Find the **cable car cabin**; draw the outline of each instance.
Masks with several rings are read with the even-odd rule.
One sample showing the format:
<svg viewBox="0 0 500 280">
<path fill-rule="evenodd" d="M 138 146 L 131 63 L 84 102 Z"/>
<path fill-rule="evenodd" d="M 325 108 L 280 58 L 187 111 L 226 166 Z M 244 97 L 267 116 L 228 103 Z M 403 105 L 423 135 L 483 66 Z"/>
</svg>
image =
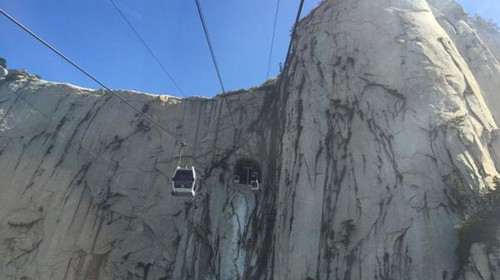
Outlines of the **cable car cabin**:
<svg viewBox="0 0 500 280">
<path fill-rule="evenodd" d="M 253 190 L 259 190 L 260 186 L 259 182 L 257 181 L 259 180 L 252 180 L 249 185 L 250 189 Z"/>
<path fill-rule="evenodd" d="M 182 168 L 178 166 L 173 175 L 172 180 L 172 195 L 177 196 L 187 196 L 192 197 L 195 195 L 196 179 L 196 174 L 194 166 L 191 169 L 187 168 Z"/>
<path fill-rule="evenodd" d="M 233 183 L 238 184 L 240 184 L 240 176 L 238 175 L 234 175 L 233 179 Z"/>
<path fill-rule="evenodd" d="M 255 161 L 251 159 L 245 158 L 237 161 L 234 169 L 233 180 L 234 184 L 244 185 L 248 186 L 252 190 L 260 190 L 261 174 L 261 170 L 259 164 Z"/>
</svg>

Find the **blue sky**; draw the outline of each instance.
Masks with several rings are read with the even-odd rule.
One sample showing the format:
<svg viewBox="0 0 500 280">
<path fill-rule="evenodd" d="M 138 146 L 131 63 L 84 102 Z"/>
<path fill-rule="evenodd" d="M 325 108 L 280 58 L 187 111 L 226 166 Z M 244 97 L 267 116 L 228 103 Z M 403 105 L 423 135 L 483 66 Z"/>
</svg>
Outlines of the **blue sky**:
<svg viewBox="0 0 500 280">
<path fill-rule="evenodd" d="M 0 0 L 0 7 L 25 24 L 110 87 L 118 89 L 131 89 L 144 92 L 182 96 L 200 95 L 211 96 L 218 94 L 220 90 L 193 0 L 114 0 L 144 38 L 182 89 L 181 94 L 144 48 L 108 0 L 47 0 L 43 1 L 25 0 Z M 258 85 L 265 82 L 276 0 L 201 0 L 226 89 L 234 90 Z M 7 58 L 9 68 L 25 68 L 31 73 L 40 75 L 47 80 L 71 83 L 90 88 L 99 88 L 96 84 L 2 17 L 0 21 L 0 56 Z M 271 63 L 271 76 L 277 75 L 280 63 L 284 60 L 299 0 L 280 0 L 280 6 L 274 53 Z M 481 15 L 500 23 L 500 0 L 460 0 L 468 13 Z M 306 0 L 303 15 L 307 14 L 320 0 Z"/>
</svg>

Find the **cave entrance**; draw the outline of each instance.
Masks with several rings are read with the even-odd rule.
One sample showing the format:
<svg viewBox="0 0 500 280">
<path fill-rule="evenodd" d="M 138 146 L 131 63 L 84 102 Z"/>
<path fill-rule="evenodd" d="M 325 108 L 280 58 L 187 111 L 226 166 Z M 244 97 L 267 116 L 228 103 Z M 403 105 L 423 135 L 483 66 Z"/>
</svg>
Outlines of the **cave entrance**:
<svg viewBox="0 0 500 280">
<path fill-rule="evenodd" d="M 233 183 L 237 184 L 241 184 L 248 185 L 251 189 L 255 190 L 259 189 L 261 180 L 261 169 L 258 163 L 251 159 L 241 159 L 237 161 L 234 170 Z"/>
</svg>

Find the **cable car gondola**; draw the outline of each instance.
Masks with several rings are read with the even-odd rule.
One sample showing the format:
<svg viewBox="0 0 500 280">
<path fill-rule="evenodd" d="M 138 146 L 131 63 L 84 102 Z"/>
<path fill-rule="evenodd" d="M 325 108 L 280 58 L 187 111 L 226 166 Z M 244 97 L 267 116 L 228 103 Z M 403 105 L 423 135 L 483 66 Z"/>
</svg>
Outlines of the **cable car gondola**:
<svg viewBox="0 0 500 280">
<path fill-rule="evenodd" d="M 255 191 L 259 190 L 260 186 L 259 182 L 257 181 L 259 180 L 252 180 L 249 185 L 250 189 Z"/>
<path fill-rule="evenodd" d="M 249 186 L 251 190 L 259 190 L 260 186 L 258 178 L 258 173 L 256 172 L 252 172 L 250 178 L 250 182 Z"/>
<path fill-rule="evenodd" d="M 234 175 L 233 179 L 233 183 L 238 184 L 240 184 L 240 176 L 238 175 Z"/>
<path fill-rule="evenodd" d="M 182 168 L 181 166 L 177 166 L 177 167 L 172 178 L 172 195 L 177 196 L 187 196 L 194 197 L 196 192 L 195 188 L 196 186 L 196 175 L 195 168 L 191 166 L 191 169 L 187 168 L 188 167 Z"/>
</svg>

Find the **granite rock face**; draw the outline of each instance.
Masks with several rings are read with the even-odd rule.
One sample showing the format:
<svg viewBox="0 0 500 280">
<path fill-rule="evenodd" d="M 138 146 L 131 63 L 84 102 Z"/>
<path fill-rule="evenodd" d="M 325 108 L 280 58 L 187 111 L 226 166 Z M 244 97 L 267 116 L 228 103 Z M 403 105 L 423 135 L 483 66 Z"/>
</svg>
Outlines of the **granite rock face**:
<svg viewBox="0 0 500 280">
<path fill-rule="evenodd" d="M 477 80 L 450 36 L 436 19 L 431 7 L 426 1 L 328 1 L 302 22 L 295 46 L 297 52 L 286 80 L 288 85 L 285 132 L 276 228 L 275 261 L 276 269 L 274 274 L 277 279 L 297 278 L 346 279 L 449 279 L 456 269 L 454 250 L 456 243 L 454 228 L 478 190 L 489 185 L 497 170 L 488 148 L 496 125 L 490 113 Z"/>
<path fill-rule="evenodd" d="M 23 71 L 10 70 L 0 82 L 0 278 L 11 279 L 451 279 L 458 270 L 463 280 L 493 274 L 499 255 L 480 244 L 474 245 L 468 267 L 459 268 L 455 254 L 457 239 L 454 228 L 476 204 L 480 189 L 489 187 L 498 172 L 498 99 L 498 60 L 458 5 L 454 1 L 414 0 L 327 0 L 300 22 L 289 67 L 281 83 L 271 82 L 259 87 L 212 98 L 179 98 L 118 91 L 121 95 L 190 145 L 184 150 L 184 163 L 197 169 L 199 189 L 195 199 L 172 197 L 170 182 L 180 148 L 175 138 L 153 126 L 110 93 L 43 81 Z M 251 159 L 261 167 L 261 188 L 258 192 L 232 181 L 236 163 L 242 159 Z"/>
<path fill-rule="evenodd" d="M 1 79 L 7 76 L 8 74 L 8 70 L 5 68 L 1 66 L 0 67 L 0 79 Z"/>
<path fill-rule="evenodd" d="M 260 112 L 266 93 L 273 89 L 272 85 L 248 91 L 228 94 L 227 99 L 238 129 L 234 131 L 224 98 L 190 98 L 182 99 L 165 96 L 154 96 L 130 92 L 118 92 L 137 107 L 183 138 L 189 145 L 184 151 L 184 164 L 196 166 L 200 183 L 200 191 L 196 199 L 172 197 L 170 181 L 178 159 L 179 147 L 174 138 L 154 127 L 119 100 L 100 90 L 92 90 L 42 81 L 22 71 L 11 71 L 5 82 L 0 81 L 0 109 L 2 117 L 0 124 L 0 177 L 2 193 L 0 197 L 0 279 L 161 279 L 193 279 L 194 275 L 236 275 L 257 256 L 254 251 L 261 245 L 254 244 L 260 236 L 252 230 L 252 219 L 258 219 L 256 211 L 262 207 L 255 197 L 261 192 L 254 193 L 245 187 L 230 185 L 232 161 L 241 157 L 258 159 L 262 163 L 266 158 L 266 141 L 250 127 Z M 249 249 L 243 249 L 242 235 L 248 237 Z M 265 229 L 262 219 L 257 226 Z"/>
<path fill-rule="evenodd" d="M 496 78 L 500 76 L 500 66 L 499 62 L 500 56 L 499 48 L 500 38 L 500 33 L 495 27 L 490 25 L 485 21 L 477 17 L 470 19 L 460 5 L 451 0 L 442 1 L 440 0 L 428 0 L 432 4 L 434 14 L 441 26 L 445 29 L 467 64 L 471 72 L 479 83 L 479 86 L 490 108 L 496 123 L 500 123 L 500 110 L 495 109 L 500 107 L 500 98 L 498 97 L 500 86 L 500 81 Z"/>
<path fill-rule="evenodd" d="M 488 47 L 488 48 L 497 59 L 498 61 L 500 58 L 500 29 L 497 24 L 493 23 L 478 16 L 472 18 L 474 28 L 478 33 L 483 41 Z"/>
<path fill-rule="evenodd" d="M 460 280 L 474 280 L 489 279 L 491 280 L 500 279 L 500 248 L 496 247 L 488 246 L 482 243 L 475 243 L 472 245 L 468 263 L 463 267 L 461 272 L 458 278 Z"/>
</svg>

